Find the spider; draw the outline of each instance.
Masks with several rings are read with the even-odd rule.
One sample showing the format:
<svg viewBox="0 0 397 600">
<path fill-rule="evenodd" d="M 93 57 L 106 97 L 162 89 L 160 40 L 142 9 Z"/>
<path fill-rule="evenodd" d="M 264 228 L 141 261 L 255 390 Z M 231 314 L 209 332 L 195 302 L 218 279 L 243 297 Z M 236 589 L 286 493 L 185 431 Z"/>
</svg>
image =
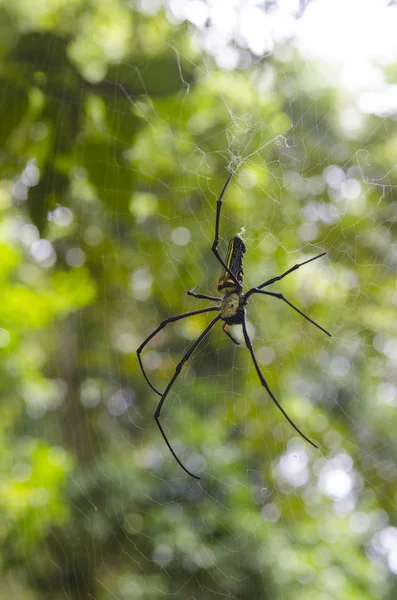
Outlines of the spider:
<svg viewBox="0 0 397 600">
<path fill-rule="evenodd" d="M 217 284 L 217 289 L 223 296 L 219 297 L 196 293 L 197 286 L 187 292 L 189 296 L 216 302 L 216 306 L 196 310 L 170 317 L 162 322 L 142 343 L 137 350 L 137 356 L 144 377 L 151 389 L 161 397 L 154 415 L 157 425 L 171 453 L 179 465 L 187 474 L 196 479 L 201 479 L 186 468 L 176 454 L 167 437 L 160 421 L 161 410 L 167 397 L 183 366 L 210 331 L 219 321 L 223 321 L 222 331 L 231 339 L 234 344 L 240 344 L 227 329 L 228 325 L 242 325 L 243 335 L 246 347 L 249 351 L 261 384 L 266 390 L 270 397 L 287 420 L 299 435 L 317 449 L 319 447 L 305 435 L 295 424 L 277 400 L 270 388 L 261 370 L 248 333 L 245 308 L 251 295 L 256 294 L 261 294 L 282 300 L 303 317 L 330 337 L 330 333 L 291 303 L 283 294 L 265 290 L 270 285 L 282 279 L 302 266 L 320 258 L 326 254 L 325 252 L 307 260 L 296 264 L 282 274 L 271 278 L 258 286 L 254 287 L 243 293 L 243 257 L 246 251 L 246 247 L 242 239 L 236 235 L 230 240 L 225 261 L 218 252 L 220 218 L 223 198 L 229 183 L 234 173 L 230 172 L 217 201 L 215 225 L 215 235 L 211 250 L 223 269 Z M 157 390 L 148 379 L 141 358 L 141 353 L 148 342 L 168 324 L 188 317 L 211 312 L 218 313 L 207 326 L 201 334 L 189 348 L 177 365 L 175 370 L 163 393 Z"/>
</svg>

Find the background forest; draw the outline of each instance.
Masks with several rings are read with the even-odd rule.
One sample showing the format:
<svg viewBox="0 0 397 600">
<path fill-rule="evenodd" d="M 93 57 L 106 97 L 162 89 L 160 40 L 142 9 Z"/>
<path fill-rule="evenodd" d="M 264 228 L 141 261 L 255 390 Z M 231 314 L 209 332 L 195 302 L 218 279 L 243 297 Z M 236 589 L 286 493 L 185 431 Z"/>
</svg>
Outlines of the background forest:
<svg viewBox="0 0 397 600">
<path fill-rule="evenodd" d="M 397 546 L 397 414 L 397 295 L 396 110 L 381 109 L 340 81 L 330 66 L 306 57 L 288 40 L 259 48 L 239 38 L 222 41 L 200 2 L 143 2 L 68 0 L 0 1 L 0 533 L 0 598 L 85 600 L 230 599 L 312 600 L 396 598 Z M 247 286 L 256 285 L 321 252 L 328 253 L 272 286 L 333 334 L 330 339 L 276 298 L 255 297 L 248 308 L 249 329 L 261 368 L 278 399 L 300 428 L 320 446 L 317 451 L 297 435 L 262 388 L 246 347 L 234 345 L 216 326 L 184 368 L 163 408 L 162 423 L 179 456 L 201 479 L 188 478 L 170 454 L 152 418 L 159 399 L 140 373 L 135 349 L 166 317 L 208 306 L 208 302 L 187 297 L 186 291 L 198 284 L 200 293 L 214 294 L 220 268 L 210 250 L 214 234 L 216 201 L 230 170 L 236 171 L 224 201 L 220 251 L 225 254 L 229 238 L 240 233 L 248 246 L 244 264 Z M 142 356 L 152 382 L 163 390 L 183 353 L 210 321 L 206 314 L 170 325 L 148 344 Z M 392 64 L 376 68 L 392 89 L 397 75 Z M 188 3 L 191 21 L 179 14 Z M 231 331 L 241 341 L 240 326 Z"/>
</svg>

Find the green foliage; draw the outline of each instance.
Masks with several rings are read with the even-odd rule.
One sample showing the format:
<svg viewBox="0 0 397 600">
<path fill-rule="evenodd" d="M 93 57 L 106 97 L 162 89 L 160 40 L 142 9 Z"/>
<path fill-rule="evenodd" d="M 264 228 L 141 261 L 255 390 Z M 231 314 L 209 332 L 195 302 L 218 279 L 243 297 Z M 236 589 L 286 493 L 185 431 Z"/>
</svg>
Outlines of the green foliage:
<svg viewBox="0 0 397 600">
<path fill-rule="evenodd" d="M 4 573 L 0 597 L 85 599 L 228 598 L 316 599 L 393 598 L 393 578 L 373 541 L 386 525 L 395 526 L 395 209 L 395 122 L 370 117 L 354 139 L 339 126 L 339 93 L 315 84 L 316 75 L 308 62 L 267 60 L 239 72 L 219 71 L 195 49 L 187 28 L 170 24 L 162 12 L 149 18 L 132 9 L 128 2 L 16 2 L 1 5 L 0 134 L 0 272 L 1 294 L 0 331 L 1 563 Z M 213 293 L 220 269 L 211 252 L 216 202 L 230 168 L 237 171 L 225 197 L 220 246 L 244 227 L 247 252 L 244 267 L 248 286 L 255 285 L 324 249 L 328 255 L 283 280 L 278 289 L 334 334 L 331 341 L 275 298 L 256 298 L 248 307 L 254 345 L 269 384 L 295 422 L 321 446 L 318 452 L 304 445 L 265 394 L 243 344 L 236 349 L 217 327 L 183 370 L 162 412 L 163 425 L 182 459 L 203 472 L 199 485 L 186 477 L 169 454 L 152 418 L 158 400 L 141 375 L 134 350 L 165 317 L 205 306 L 185 293 L 198 283 L 202 292 Z M 209 321 L 202 315 L 173 324 L 151 341 L 143 357 L 153 384 L 163 390 L 181 356 Z M 339 187 L 328 184 L 325 168 L 334 166 L 346 177 Z M 328 486 L 334 476 L 351 488 L 339 497 Z M 348 186 L 362 186 L 355 196 Z"/>
<path fill-rule="evenodd" d="M 4 481 L 1 486 L 2 510 L 7 524 L 2 537 L 6 540 L 5 547 L 11 546 L 4 554 L 5 563 L 21 560 L 23 564 L 29 554 L 34 553 L 38 542 L 50 533 L 50 529 L 55 522 L 60 526 L 66 523 L 69 510 L 63 498 L 62 489 L 67 474 L 70 469 L 67 456 L 61 447 L 51 447 L 39 441 L 27 439 L 18 444 L 16 453 L 12 456 L 3 448 L 3 456 L 7 457 L 11 468 L 10 478 Z"/>
</svg>

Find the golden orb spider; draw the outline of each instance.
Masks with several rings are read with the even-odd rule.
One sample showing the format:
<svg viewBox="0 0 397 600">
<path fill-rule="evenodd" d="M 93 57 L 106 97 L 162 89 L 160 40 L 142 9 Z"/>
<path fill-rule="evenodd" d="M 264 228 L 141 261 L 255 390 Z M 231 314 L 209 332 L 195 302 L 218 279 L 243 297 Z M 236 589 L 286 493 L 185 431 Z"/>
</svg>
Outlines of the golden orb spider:
<svg viewBox="0 0 397 600">
<path fill-rule="evenodd" d="M 223 330 L 235 344 L 240 345 L 227 329 L 227 325 L 242 325 L 244 340 L 252 358 L 253 363 L 261 383 L 273 401 L 297 433 L 314 447 L 319 447 L 299 429 L 284 410 L 270 389 L 257 360 L 247 328 L 245 307 L 250 296 L 254 294 L 262 294 L 282 300 L 307 320 L 331 337 L 330 333 L 291 303 L 283 294 L 264 290 L 268 286 L 282 279 L 302 266 L 324 256 L 325 252 L 307 260 L 296 264 L 282 274 L 271 278 L 258 286 L 254 287 L 243 293 L 243 258 L 246 248 L 242 239 L 236 235 L 230 240 L 225 261 L 222 259 L 217 249 L 219 240 L 219 226 L 223 196 L 233 175 L 231 171 L 217 201 L 214 241 L 212 245 L 212 251 L 223 269 L 217 285 L 218 292 L 222 293 L 222 297 L 211 296 L 194 292 L 198 286 L 187 292 L 189 296 L 216 302 L 217 306 L 201 309 L 170 317 L 162 322 L 142 343 L 137 350 L 137 355 L 142 372 L 149 386 L 161 397 L 156 409 L 154 416 L 159 429 L 171 453 L 179 465 L 187 474 L 196 479 L 201 479 L 188 470 L 175 453 L 165 433 L 160 421 L 161 410 L 168 395 L 183 366 L 189 359 L 194 351 L 218 321 L 223 321 Z M 141 358 L 142 351 L 149 341 L 168 324 L 191 316 L 211 312 L 218 313 L 187 351 L 176 367 L 175 371 L 163 393 L 159 392 L 148 379 Z"/>
</svg>

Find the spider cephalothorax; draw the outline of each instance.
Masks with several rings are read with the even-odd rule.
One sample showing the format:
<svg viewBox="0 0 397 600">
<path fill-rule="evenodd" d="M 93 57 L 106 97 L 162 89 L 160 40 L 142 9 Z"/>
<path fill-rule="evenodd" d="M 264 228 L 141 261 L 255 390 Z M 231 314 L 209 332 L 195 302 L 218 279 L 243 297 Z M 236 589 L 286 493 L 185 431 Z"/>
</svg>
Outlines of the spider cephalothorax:
<svg viewBox="0 0 397 600">
<path fill-rule="evenodd" d="M 244 316 L 244 307 L 246 303 L 245 299 L 243 295 L 236 292 L 229 292 L 221 299 L 220 310 L 221 319 L 228 325 L 235 325 L 242 324 Z"/>
<path fill-rule="evenodd" d="M 242 325 L 244 341 L 249 351 L 257 373 L 261 383 L 273 401 L 294 429 L 308 442 L 317 448 L 316 444 L 307 437 L 294 423 L 282 407 L 270 389 L 257 361 L 247 327 L 245 307 L 251 294 L 261 294 L 274 297 L 282 300 L 302 316 L 325 333 L 330 336 L 328 332 L 295 306 L 280 293 L 272 292 L 262 289 L 282 279 L 305 264 L 324 256 L 325 252 L 296 264 L 282 274 L 274 277 L 255 287 L 243 294 L 243 258 L 246 248 L 242 239 L 236 235 L 230 240 L 225 261 L 220 255 L 217 249 L 219 241 L 219 224 L 223 197 L 233 173 L 230 173 L 217 202 L 214 241 L 212 245 L 212 251 L 223 269 L 217 285 L 218 292 L 224 293 L 222 297 L 216 297 L 194 292 L 197 287 L 187 292 L 189 296 L 214 302 L 218 305 L 197 310 L 171 317 L 162 322 L 144 341 L 137 350 L 138 359 L 144 376 L 150 387 L 161 397 L 155 412 L 154 417 L 162 435 L 171 453 L 184 471 L 196 479 L 201 479 L 189 471 L 180 460 L 171 446 L 160 422 L 161 409 L 165 400 L 183 365 L 187 361 L 204 338 L 218 321 L 223 320 L 223 330 L 236 345 L 240 344 L 225 327 L 229 325 Z M 176 367 L 175 371 L 163 393 L 159 392 L 148 379 L 141 360 L 141 352 L 148 342 L 162 329 L 169 323 L 191 316 L 211 312 L 218 313 L 187 351 Z"/>
</svg>

